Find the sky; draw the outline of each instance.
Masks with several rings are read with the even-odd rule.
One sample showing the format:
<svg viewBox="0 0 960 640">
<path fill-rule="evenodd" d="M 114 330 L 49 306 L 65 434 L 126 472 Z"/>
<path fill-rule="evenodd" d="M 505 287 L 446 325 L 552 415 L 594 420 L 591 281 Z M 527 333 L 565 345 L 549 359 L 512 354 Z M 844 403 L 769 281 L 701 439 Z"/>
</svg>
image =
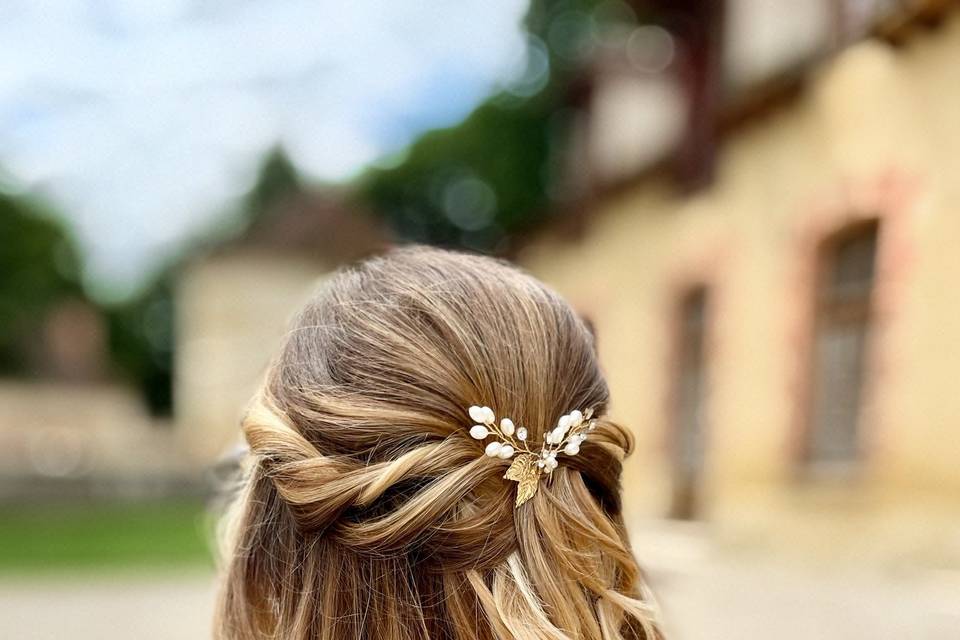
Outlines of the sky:
<svg viewBox="0 0 960 640">
<path fill-rule="evenodd" d="M 66 217 L 88 259 L 88 282 L 117 296 L 130 290 L 186 237 L 204 229 L 249 187 L 263 154 L 277 143 L 284 145 L 300 169 L 318 181 L 348 180 L 370 163 L 401 150 L 423 130 L 456 123 L 492 91 L 523 75 L 527 48 L 521 24 L 528 0 L 350 0 L 0 0 L 0 174 L 6 187 L 40 194 Z"/>
</svg>

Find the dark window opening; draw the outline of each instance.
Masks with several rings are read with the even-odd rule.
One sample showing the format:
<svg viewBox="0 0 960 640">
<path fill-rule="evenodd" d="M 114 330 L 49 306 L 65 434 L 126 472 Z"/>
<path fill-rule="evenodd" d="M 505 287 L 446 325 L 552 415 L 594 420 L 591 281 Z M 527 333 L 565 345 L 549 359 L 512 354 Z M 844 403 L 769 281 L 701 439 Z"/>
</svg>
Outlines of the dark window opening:
<svg viewBox="0 0 960 640">
<path fill-rule="evenodd" d="M 874 221 L 844 231 L 825 242 L 818 257 L 819 269 L 816 302 L 815 335 L 813 347 L 812 392 L 807 458 L 813 468 L 845 467 L 858 460 L 860 453 L 860 424 L 862 415 L 868 343 L 871 329 L 871 298 L 874 285 L 878 224 Z"/>
<path fill-rule="evenodd" d="M 704 444 L 706 397 L 705 339 L 707 314 L 707 291 L 701 287 L 687 294 L 681 303 L 678 349 L 678 365 L 676 369 L 673 441 L 673 492 L 670 513 L 672 518 L 691 519 L 697 516 L 700 505 L 700 484 L 705 457 Z"/>
</svg>

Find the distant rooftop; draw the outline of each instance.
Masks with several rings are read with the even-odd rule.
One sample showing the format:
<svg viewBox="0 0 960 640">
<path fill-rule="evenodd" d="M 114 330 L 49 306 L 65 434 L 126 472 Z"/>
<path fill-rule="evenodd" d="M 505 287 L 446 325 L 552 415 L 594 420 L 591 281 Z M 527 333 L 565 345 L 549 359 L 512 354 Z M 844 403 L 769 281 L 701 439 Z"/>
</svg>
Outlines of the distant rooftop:
<svg viewBox="0 0 960 640">
<path fill-rule="evenodd" d="M 352 261 L 382 250 L 390 245 L 390 235 L 371 213 L 349 202 L 348 197 L 336 191 L 319 191 L 295 195 L 283 200 L 258 217 L 244 233 L 226 245 L 227 248 L 246 248 L 271 251 L 279 253 L 292 253 L 317 257 L 335 264 Z"/>
</svg>

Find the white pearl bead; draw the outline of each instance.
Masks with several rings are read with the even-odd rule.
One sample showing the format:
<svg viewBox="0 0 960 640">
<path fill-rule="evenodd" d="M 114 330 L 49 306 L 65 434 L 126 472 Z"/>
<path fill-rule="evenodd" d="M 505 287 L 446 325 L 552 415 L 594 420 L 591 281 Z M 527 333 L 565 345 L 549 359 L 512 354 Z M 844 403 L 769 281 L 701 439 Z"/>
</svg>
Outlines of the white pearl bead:
<svg viewBox="0 0 960 640">
<path fill-rule="evenodd" d="M 476 423 L 484 423 L 486 416 L 485 412 L 483 408 L 479 406 L 471 406 L 468 411 L 470 418 Z"/>
<path fill-rule="evenodd" d="M 515 431 L 515 426 L 511 419 L 507 418 L 503 418 L 500 423 L 500 428 L 502 433 L 507 436 L 512 436 Z"/>
<path fill-rule="evenodd" d="M 571 456 L 574 456 L 578 454 L 580 449 L 578 442 L 569 442 L 564 448 L 564 453 Z"/>
<path fill-rule="evenodd" d="M 494 441 L 487 444 L 485 450 L 485 454 L 490 457 L 497 457 L 500 453 L 502 447 L 502 443 Z"/>
<path fill-rule="evenodd" d="M 495 415 L 492 409 L 489 407 L 484 406 L 482 409 L 485 415 L 484 414 L 485 419 L 483 421 L 484 423 L 489 424 L 495 422 Z"/>
<path fill-rule="evenodd" d="M 471 437 L 475 439 L 481 440 L 487 437 L 489 434 L 487 427 L 478 424 L 471 427 L 470 432 Z"/>
<path fill-rule="evenodd" d="M 524 441 L 526 440 L 528 435 L 526 427 L 519 427 L 516 432 L 516 435 L 519 440 Z"/>
<path fill-rule="evenodd" d="M 558 444 L 563 441 L 566 433 L 566 430 L 559 426 L 551 432 L 553 442 L 551 444 Z"/>
<path fill-rule="evenodd" d="M 558 428 L 564 431 L 568 430 L 571 425 L 571 417 L 568 415 L 564 415 L 559 419 L 558 424 Z"/>
<path fill-rule="evenodd" d="M 574 410 L 569 414 L 571 426 L 574 427 L 578 426 L 582 423 L 583 419 L 582 413 L 578 410 Z"/>
<path fill-rule="evenodd" d="M 514 453 L 514 449 L 511 445 L 507 444 L 502 446 L 498 454 L 500 458 L 505 459 L 512 457 Z"/>
</svg>

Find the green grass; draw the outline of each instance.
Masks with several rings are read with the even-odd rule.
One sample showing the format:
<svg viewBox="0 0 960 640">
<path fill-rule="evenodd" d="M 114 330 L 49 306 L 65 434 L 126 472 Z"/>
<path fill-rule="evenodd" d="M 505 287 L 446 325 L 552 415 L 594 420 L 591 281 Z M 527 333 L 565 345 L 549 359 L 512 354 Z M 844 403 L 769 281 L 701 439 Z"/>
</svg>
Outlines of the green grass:
<svg viewBox="0 0 960 640">
<path fill-rule="evenodd" d="M 188 566 L 211 567 L 208 539 L 208 521 L 203 503 L 196 501 L 152 501 L 146 502 L 21 506 L 0 508 L 0 572 L 21 571 L 55 571 L 68 569 L 173 568 Z"/>
</svg>

